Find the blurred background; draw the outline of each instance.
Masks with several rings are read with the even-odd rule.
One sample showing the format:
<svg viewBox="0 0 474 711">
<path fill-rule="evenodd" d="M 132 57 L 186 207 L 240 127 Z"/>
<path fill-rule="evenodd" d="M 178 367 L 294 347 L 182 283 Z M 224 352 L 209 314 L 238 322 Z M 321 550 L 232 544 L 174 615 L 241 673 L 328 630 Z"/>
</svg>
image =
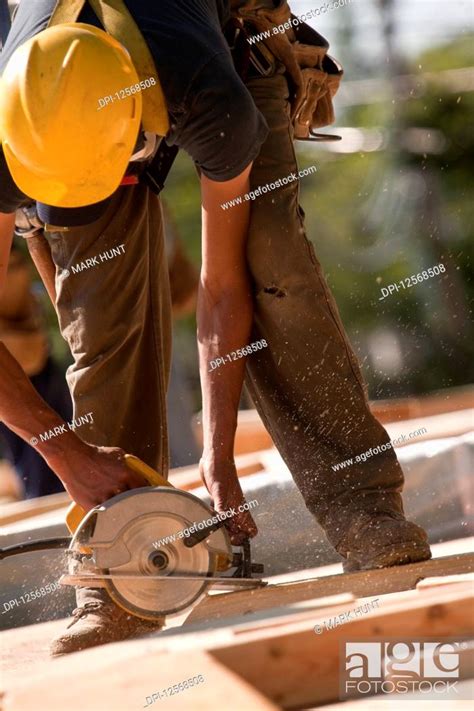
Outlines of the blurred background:
<svg viewBox="0 0 474 711">
<path fill-rule="evenodd" d="M 319 171 L 301 181 L 301 203 L 306 214 L 307 235 L 313 242 L 368 383 L 371 400 L 418 396 L 472 383 L 474 344 L 471 321 L 473 232 L 472 169 L 474 153 L 473 111 L 474 107 L 474 46 L 473 3 L 465 0 L 340 0 L 341 5 L 308 22 L 331 42 L 330 53 L 343 64 L 345 74 L 335 104 L 337 123 L 329 131 L 342 135 L 340 143 L 296 143 L 301 168 L 315 164 Z M 198 179 L 189 157 L 179 154 L 163 192 L 169 223 L 185 257 L 198 269 L 200 261 L 200 203 Z M 179 312 L 175 320 L 174 361 L 178 393 L 169 408 L 177 418 L 190 418 L 201 406 L 193 305 Z M 31 290 L 40 308 L 52 358 L 63 373 L 69 362 L 69 353 L 58 331 L 56 317 L 39 278 L 31 268 Z M 380 300 L 382 288 L 439 264 L 445 265 L 446 272 Z M 297 0 L 289 3 L 295 16 L 324 5 L 317 0 Z M 197 462 L 199 446 L 190 441 L 184 459 L 174 456 L 174 466 Z M 242 408 L 252 408 L 250 397 L 243 395 Z M 5 19 L 7 2 L 0 0 L 0 11 Z"/>
</svg>

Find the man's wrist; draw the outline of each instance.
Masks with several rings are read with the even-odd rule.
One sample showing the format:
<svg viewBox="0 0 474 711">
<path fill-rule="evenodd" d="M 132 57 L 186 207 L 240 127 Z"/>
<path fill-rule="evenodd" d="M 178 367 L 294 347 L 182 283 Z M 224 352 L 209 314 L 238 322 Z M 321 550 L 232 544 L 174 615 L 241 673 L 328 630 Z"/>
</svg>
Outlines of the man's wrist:
<svg viewBox="0 0 474 711">
<path fill-rule="evenodd" d="M 67 432 L 62 436 L 47 442 L 41 442 L 35 448 L 44 458 L 55 473 L 58 470 L 64 471 L 64 466 L 67 460 L 74 458 L 78 459 L 87 454 L 88 445 L 80 439 L 77 435 L 72 432 Z"/>
<path fill-rule="evenodd" d="M 204 448 L 201 458 L 201 461 L 208 466 L 223 465 L 234 465 L 234 454 L 231 448 L 219 446 L 209 446 Z"/>
</svg>

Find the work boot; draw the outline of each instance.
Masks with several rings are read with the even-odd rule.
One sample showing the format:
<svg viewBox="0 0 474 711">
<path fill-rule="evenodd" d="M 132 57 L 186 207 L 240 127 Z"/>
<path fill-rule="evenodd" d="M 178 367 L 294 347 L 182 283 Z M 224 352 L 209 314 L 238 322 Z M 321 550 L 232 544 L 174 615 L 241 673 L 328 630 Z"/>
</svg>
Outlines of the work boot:
<svg viewBox="0 0 474 711">
<path fill-rule="evenodd" d="M 164 619 L 153 621 L 144 620 L 129 614 L 114 603 L 104 589 L 96 588 L 79 588 L 75 591 L 78 607 L 73 610 L 72 619 L 63 633 L 52 641 L 50 648 L 51 655 L 56 656 L 79 651 L 92 647 L 137 637 L 158 631 L 163 627 Z"/>
<path fill-rule="evenodd" d="M 350 572 L 401 565 L 423 561 L 432 558 L 426 532 L 420 527 L 402 517 L 394 517 L 387 514 L 378 513 L 374 515 L 366 514 L 358 519 L 344 536 L 343 540 L 337 547 L 338 552 L 344 557 L 343 566 L 344 572 Z"/>
</svg>

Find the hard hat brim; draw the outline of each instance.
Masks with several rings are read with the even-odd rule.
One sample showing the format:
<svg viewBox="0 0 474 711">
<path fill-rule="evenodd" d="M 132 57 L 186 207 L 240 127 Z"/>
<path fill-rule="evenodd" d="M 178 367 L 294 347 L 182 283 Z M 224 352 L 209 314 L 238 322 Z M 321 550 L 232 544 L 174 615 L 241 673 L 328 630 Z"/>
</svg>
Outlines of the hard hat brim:
<svg viewBox="0 0 474 711">
<path fill-rule="evenodd" d="M 108 185 L 97 185 L 89 181 L 82 186 L 75 185 L 73 191 L 60 181 L 54 181 L 44 176 L 39 175 L 19 162 L 6 141 L 2 146 L 7 165 L 14 181 L 17 186 L 24 194 L 33 199 L 55 207 L 71 208 L 82 207 L 102 201 L 112 195 L 119 186 L 123 176 L 123 170 L 115 171 L 110 167 Z"/>
</svg>

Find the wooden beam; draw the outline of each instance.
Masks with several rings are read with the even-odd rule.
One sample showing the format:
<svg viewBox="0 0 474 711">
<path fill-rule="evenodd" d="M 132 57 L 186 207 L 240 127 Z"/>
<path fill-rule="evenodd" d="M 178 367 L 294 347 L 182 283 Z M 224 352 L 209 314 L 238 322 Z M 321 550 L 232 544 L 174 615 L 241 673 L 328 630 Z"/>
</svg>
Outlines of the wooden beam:
<svg viewBox="0 0 474 711">
<path fill-rule="evenodd" d="M 407 398 L 371 401 L 370 406 L 372 413 L 383 423 L 394 422 L 398 420 L 408 420 L 414 418 L 426 417 L 448 413 L 471 408 L 474 401 L 474 388 L 470 386 L 456 388 L 451 388 L 417 398 Z"/>
<path fill-rule="evenodd" d="M 421 580 L 417 584 L 417 589 L 425 588 L 434 587 L 442 585 L 448 585 L 455 584 L 461 582 L 467 582 L 474 583 L 474 573 L 465 573 L 467 574 L 452 575 L 435 577 L 431 577 Z"/>
<path fill-rule="evenodd" d="M 29 683 L 27 679 L 8 689 L 3 701 L 3 711 L 107 711 L 126 711 L 143 708 L 159 711 L 170 709 L 178 711 L 208 711 L 213 708 L 228 711 L 241 711 L 248 709 L 259 711 L 276 711 L 280 708 L 267 699 L 210 655 L 202 651 L 168 654 L 148 654 L 145 642 L 141 647 L 130 651 L 130 656 L 117 655 L 117 645 L 112 645 L 116 654 L 109 657 L 99 650 L 58 660 L 43 673 L 43 677 Z M 173 694 L 170 688 L 199 675 L 205 680 Z M 87 665 L 87 656 L 91 664 Z"/>
<path fill-rule="evenodd" d="M 323 611 L 306 610 L 287 615 L 287 619 L 242 622 L 238 627 L 216 629 L 192 634 L 157 635 L 69 655 L 37 670 L 34 666 L 22 678 L 10 679 L 4 699 L 3 711 L 65 711 L 103 711 L 109 708 L 122 711 L 145 706 L 148 695 L 201 673 L 207 682 L 187 696 L 188 691 L 177 695 L 170 708 L 203 711 L 212 708 L 232 711 L 304 707 L 338 700 L 340 645 L 349 640 L 431 639 L 454 638 L 460 641 L 474 634 L 471 585 L 464 583 L 428 589 L 404 592 L 382 598 L 382 605 L 371 613 L 316 635 L 313 627 L 332 614 L 330 608 Z"/>
<path fill-rule="evenodd" d="M 346 574 L 341 574 L 281 585 L 272 585 L 250 591 L 230 593 L 226 595 L 225 606 L 217 595 L 209 595 L 192 611 L 184 624 L 188 624 L 200 621 L 209 621 L 216 618 L 221 619 L 286 605 L 295 602 L 344 593 L 351 593 L 357 597 L 375 596 L 414 588 L 422 578 L 468 573 L 474 570 L 474 552 L 433 559 L 420 563 Z"/>
<path fill-rule="evenodd" d="M 314 631 L 314 624 L 324 624 L 323 616 L 298 621 L 296 616 L 285 625 L 262 627 L 246 632 L 245 626 L 236 635 L 234 644 L 230 642 L 212 650 L 213 656 L 283 708 L 304 707 L 339 701 L 339 671 L 340 645 L 349 640 L 354 641 L 399 640 L 454 638 L 460 641 L 474 637 L 474 622 L 471 586 L 465 583 L 440 588 L 400 593 L 387 603 L 383 599 L 383 605 L 372 613 L 317 635 Z M 468 674 L 469 670 L 462 669 L 462 675 Z"/>
<path fill-rule="evenodd" d="M 27 519 L 41 514 L 60 509 L 67 506 L 71 503 L 71 499 L 67 493 L 61 492 L 62 493 L 53 494 L 42 497 L 7 504 L 0 506 L 0 525 L 4 525 Z"/>
</svg>

